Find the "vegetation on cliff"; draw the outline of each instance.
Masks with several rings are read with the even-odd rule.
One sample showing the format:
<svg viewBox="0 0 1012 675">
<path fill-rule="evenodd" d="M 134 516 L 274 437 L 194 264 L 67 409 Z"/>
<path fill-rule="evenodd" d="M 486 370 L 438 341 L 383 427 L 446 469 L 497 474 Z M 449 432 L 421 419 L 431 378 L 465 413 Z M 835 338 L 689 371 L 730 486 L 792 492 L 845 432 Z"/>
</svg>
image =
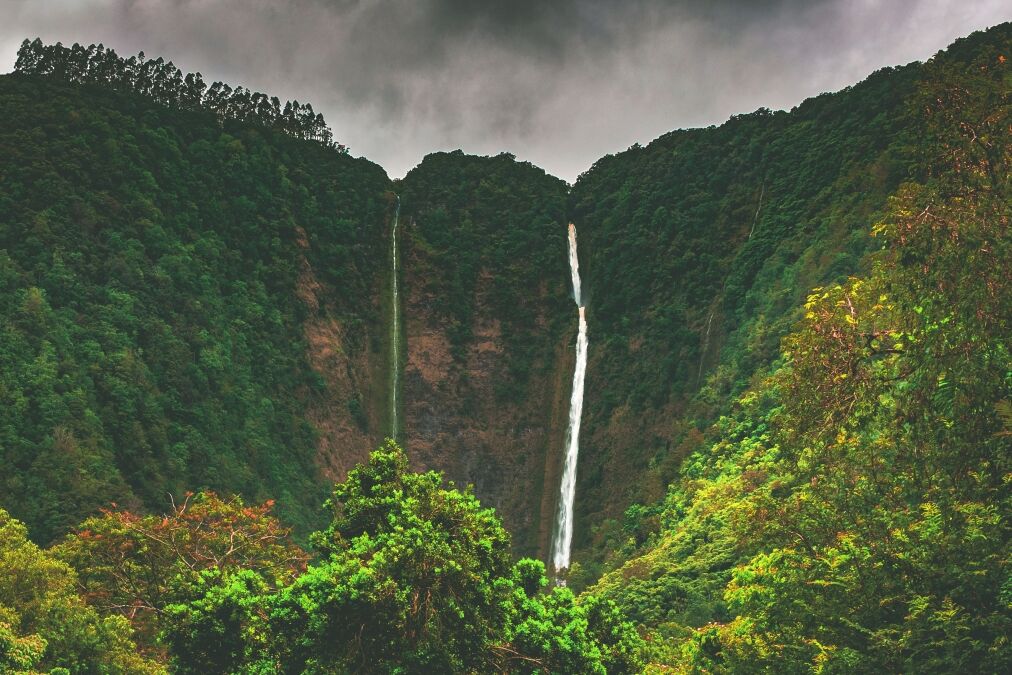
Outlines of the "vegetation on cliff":
<svg viewBox="0 0 1012 675">
<path fill-rule="evenodd" d="M 423 292 L 439 300 L 438 317 L 444 324 L 457 358 L 473 336 L 474 319 L 479 312 L 496 321 L 502 333 L 502 347 L 509 361 L 500 389 L 504 402 L 515 402 L 522 391 L 532 362 L 550 362 L 566 300 L 566 214 L 566 183 L 527 162 L 517 162 L 513 156 L 505 153 L 495 157 L 474 157 L 459 152 L 430 154 L 400 182 L 410 223 L 411 252 L 423 268 L 415 272 L 425 285 Z M 476 290 L 487 279 L 486 306 L 476 307 Z"/>
<path fill-rule="evenodd" d="M 580 489 L 588 498 L 578 505 L 580 518 L 597 523 L 618 518 L 631 502 L 647 503 L 659 499 L 686 455 L 700 446 L 701 435 L 752 382 L 752 377 L 776 358 L 780 340 L 790 329 L 810 288 L 837 282 L 863 269 L 862 256 L 877 245 L 868 234 L 868 227 L 915 164 L 910 136 L 916 126 L 909 116 L 909 100 L 921 71 L 917 64 L 880 71 L 848 90 L 809 99 L 790 112 L 762 110 L 736 117 L 716 128 L 673 131 L 649 144 L 601 159 L 579 179 L 571 194 L 572 218 L 579 224 L 589 321 L 595 338 L 589 366 Z M 601 529 L 596 540 L 585 526 L 576 545 L 585 552 L 618 546 L 616 527 Z"/>
<path fill-rule="evenodd" d="M 16 74 L 0 77 L 0 359 L 0 505 L 26 524 L 36 541 L 48 541 L 111 500 L 137 508 L 162 506 L 166 494 L 204 488 L 261 499 L 277 498 L 286 521 L 308 527 L 325 489 L 317 468 L 315 433 L 303 411 L 325 385 L 307 363 L 303 323 L 313 310 L 299 299 L 297 285 L 302 262 L 306 260 L 327 292 L 327 304 L 316 309 L 347 325 L 352 340 L 378 318 L 371 295 L 376 270 L 372 261 L 382 259 L 386 176 L 380 167 L 313 143 L 227 119 L 219 121 L 212 112 L 165 107 L 137 94 L 111 92 L 107 87 L 68 85 L 52 78 Z"/>
<path fill-rule="evenodd" d="M 1012 430 L 1009 334 L 1012 287 L 1008 274 L 1012 185 L 1009 26 L 971 37 L 927 64 L 919 96 L 925 169 L 922 182 L 903 184 L 871 233 L 880 248 L 869 256 L 869 272 L 811 291 L 771 373 L 737 399 L 735 409 L 714 427 L 712 444 L 689 457 L 659 512 L 660 529 L 636 556 L 595 585 L 592 592 L 614 600 L 636 620 L 665 637 L 655 658 L 692 672 L 1003 672 L 1012 668 L 1012 605 L 1009 593 L 1009 440 Z"/>
<path fill-rule="evenodd" d="M 665 486 L 678 477 L 684 457 L 714 441 L 709 429 L 779 358 L 781 340 L 795 328 L 811 288 L 842 285 L 849 276 L 869 274 L 873 253 L 889 243 L 871 235 L 870 225 L 886 217 L 890 199 L 907 182 L 925 183 L 938 172 L 933 162 L 944 151 L 930 129 L 933 119 L 924 108 L 927 91 L 944 81 L 968 87 L 951 114 L 974 114 L 973 107 L 997 112 L 1003 102 L 969 86 L 979 77 L 981 59 L 1009 53 L 1008 23 L 960 41 L 928 63 L 883 69 L 851 88 L 807 100 L 789 112 L 760 110 L 713 128 L 673 131 L 646 146 L 603 158 L 578 180 L 570 195 L 571 215 L 581 231 L 581 258 L 590 327 L 595 337 L 589 363 L 578 504 L 578 549 L 596 574 L 598 561 L 657 527 Z M 624 520 L 625 509 L 638 502 L 637 511 Z"/>
<path fill-rule="evenodd" d="M 440 335 L 408 355 L 436 383 L 407 410 L 405 436 L 479 485 L 461 491 L 437 472 L 411 473 L 407 455 L 391 441 L 336 484 L 326 504 L 307 407 L 326 385 L 308 363 L 304 323 L 315 315 L 342 322 L 350 349 L 381 351 L 374 340 L 390 183 L 381 168 L 269 124 L 161 100 L 150 91 L 68 76 L 50 64 L 64 52 L 28 45 L 51 65 L 0 82 L 0 463 L 0 673 L 453 672 L 1007 672 L 1012 670 L 1012 584 L 1008 567 L 1012 421 L 1010 222 L 1012 218 L 1012 23 L 960 41 L 928 62 L 880 72 L 840 94 L 819 96 L 788 113 L 756 112 L 711 129 L 678 132 L 597 163 L 568 194 L 563 183 L 509 156 L 431 155 L 401 182 L 409 300 Z M 476 490 L 487 490 L 513 521 L 539 496 L 545 466 L 524 423 L 550 417 L 549 380 L 571 322 L 563 223 L 580 226 L 592 348 L 578 504 L 583 541 L 566 586 L 549 585 L 542 562 L 514 557 L 513 537 Z M 302 299 L 309 266 L 323 304 Z M 524 483 L 516 477 L 531 466 L 542 473 Z M 293 540 L 290 526 L 315 534 Z"/>
</svg>

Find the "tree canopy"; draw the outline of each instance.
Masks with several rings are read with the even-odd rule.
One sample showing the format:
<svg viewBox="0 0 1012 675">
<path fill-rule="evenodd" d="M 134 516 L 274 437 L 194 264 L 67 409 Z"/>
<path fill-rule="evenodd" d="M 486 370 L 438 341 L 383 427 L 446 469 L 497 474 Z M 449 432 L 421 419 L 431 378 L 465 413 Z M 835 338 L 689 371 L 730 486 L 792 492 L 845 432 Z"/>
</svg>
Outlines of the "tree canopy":
<svg viewBox="0 0 1012 675">
<path fill-rule="evenodd" d="M 1008 592 L 1009 468 L 1010 314 L 1012 287 L 1006 270 L 1010 247 L 1012 145 L 1010 141 L 1008 43 L 1000 32 L 958 45 L 968 65 L 944 53 L 928 64 L 916 112 L 925 115 L 926 170 L 921 181 L 903 184 L 870 234 L 882 245 L 869 256 L 869 273 L 811 291 L 771 373 L 740 397 L 736 409 L 716 425 L 713 445 L 689 457 L 667 497 L 658 532 L 641 552 L 593 587 L 593 592 L 613 599 L 637 621 L 669 638 L 654 658 L 684 670 L 720 673 L 777 672 L 1003 672 L 1012 667 L 1012 606 Z"/>
<path fill-rule="evenodd" d="M 529 559 L 511 561 L 509 535 L 492 509 L 483 508 L 472 494 L 444 484 L 440 473 L 411 473 L 404 452 L 390 440 L 337 486 L 326 506 L 333 516 L 329 527 L 312 535 L 317 557 L 310 563 L 268 514 L 270 504 L 252 507 L 206 494 L 192 497 L 163 516 L 139 516 L 116 510 L 86 521 L 54 549 L 46 552 L 25 539 L 25 527 L 0 510 L 0 657 L 2 666 L 19 669 L 64 667 L 75 673 L 162 672 L 161 662 L 178 673 L 436 672 L 457 673 L 501 672 L 634 673 L 642 666 L 643 642 L 612 601 L 576 596 L 567 588 L 548 584 L 543 563 Z M 137 653 L 130 624 L 136 627 L 143 649 Z"/>
<path fill-rule="evenodd" d="M 38 39 L 24 40 L 18 52 L 14 72 L 25 75 L 46 76 L 74 83 L 103 85 L 121 91 L 144 95 L 164 105 L 186 110 L 206 110 L 214 113 L 221 122 L 227 119 L 262 125 L 302 139 L 313 140 L 347 153 L 346 145 L 335 143 L 331 130 L 320 113 L 315 113 L 311 104 L 301 104 L 297 101 L 286 101 L 283 105 L 278 98 L 220 82 L 207 85 L 199 72 L 183 74 L 171 61 L 166 62 L 162 57 L 148 59 L 143 52 L 125 59 L 102 44 L 64 46 L 60 43 L 45 45 Z"/>
</svg>

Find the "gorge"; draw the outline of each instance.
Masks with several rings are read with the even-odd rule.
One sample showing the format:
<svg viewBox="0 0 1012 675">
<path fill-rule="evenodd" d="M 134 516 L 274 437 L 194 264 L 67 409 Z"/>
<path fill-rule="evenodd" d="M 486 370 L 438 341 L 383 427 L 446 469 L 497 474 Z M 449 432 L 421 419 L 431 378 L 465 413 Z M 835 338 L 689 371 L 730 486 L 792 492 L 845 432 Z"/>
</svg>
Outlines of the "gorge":
<svg viewBox="0 0 1012 675">
<path fill-rule="evenodd" d="M 677 131 L 599 161 L 572 186 L 506 154 L 488 158 L 436 152 L 397 182 L 373 164 L 226 118 L 221 129 L 207 112 L 171 110 L 131 93 L 102 98 L 101 87 L 62 85 L 58 78 L 4 77 L 8 101 L 40 88 L 58 107 L 37 99 L 9 111 L 10 135 L 48 123 L 47 148 L 70 147 L 83 132 L 117 152 L 62 160 L 96 162 L 94 171 L 66 184 L 70 197 L 38 214 L 20 199 L 8 221 L 46 220 L 50 225 L 4 244 L 19 271 L 28 259 L 72 268 L 73 285 L 16 271 L 14 278 L 61 304 L 56 321 L 85 306 L 90 317 L 115 316 L 122 302 L 150 315 L 140 329 L 110 318 L 89 327 L 60 360 L 96 341 L 106 359 L 126 361 L 146 388 L 129 388 L 118 408 L 150 416 L 143 433 L 112 412 L 114 384 L 81 379 L 84 404 L 65 402 L 51 421 L 21 415 L 7 449 L 38 444 L 62 424 L 102 458 L 87 489 L 76 489 L 73 506 L 35 506 L 22 487 L 12 487 L 12 509 L 47 538 L 61 531 L 67 515 L 126 489 L 141 503 L 159 504 L 167 488 L 200 485 L 268 497 L 281 485 L 294 497 L 292 522 L 310 524 L 319 493 L 317 465 L 338 478 L 388 434 L 404 442 L 416 467 L 441 469 L 503 514 L 519 552 L 551 558 L 557 522 L 588 524 L 573 530 L 573 547 L 594 559 L 619 536 L 625 509 L 658 500 L 688 454 L 705 444 L 705 429 L 774 357 L 809 289 L 856 273 L 873 243 L 865 228 L 916 166 L 904 112 L 924 71 L 918 64 L 879 71 L 852 88 L 806 101 L 790 112 L 761 110 L 713 128 Z M 567 470 L 568 443 L 574 362 L 569 283 L 593 319 L 597 347 L 588 357 L 579 473 Z M 223 321 L 205 319 L 207 305 L 163 313 L 177 295 L 199 284 L 177 262 L 188 257 L 215 286 L 203 285 Z M 29 191 L 54 164 L 13 160 L 34 148 L 9 135 L 8 176 Z M 568 222 L 581 229 L 583 289 L 563 256 Z M 292 301 L 298 257 L 307 259 L 312 302 Z M 220 407 L 218 394 L 189 394 L 205 382 L 213 389 L 260 388 Z M 85 427 L 67 411 L 82 404 L 104 423 Z M 67 226 L 75 218 L 117 225 L 90 226 L 71 238 Z M 567 506 L 559 487 L 570 480 L 580 497 Z M 167 169 L 157 158 L 169 154 L 190 177 Z M 119 136 L 104 127 L 112 118 L 129 125 Z M 296 244 L 292 221 L 305 230 L 305 249 Z M 124 261 L 99 267 L 97 253 Z M 88 363 L 97 358 L 79 353 L 66 363 Z M 300 409 L 321 410 L 307 426 Z M 150 272 L 136 273 L 138 255 Z M 281 346 L 293 339 L 303 352 Z"/>
<path fill-rule="evenodd" d="M 714 127 L 678 130 L 597 161 L 571 185 L 510 154 L 431 153 L 400 180 L 336 144 L 322 118 L 246 91 L 223 102 L 175 71 L 164 77 L 185 87 L 176 97 L 144 80 L 140 92 L 107 75 L 111 56 L 82 48 L 46 52 L 0 80 L 0 354 L 0 504 L 41 547 L 64 541 L 85 517 L 118 508 L 158 515 L 195 490 L 272 504 L 301 546 L 346 530 L 321 548 L 329 555 L 360 535 L 374 508 L 436 478 L 402 478 L 405 470 L 439 470 L 461 493 L 427 492 L 419 522 L 488 522 L 492 508 L 505 527 L 470 547 L 492 560 L 537 557 L 573 591 L 610 601 L 656 641 L 656 663 L 733 664 L 778 664 L 781 641 L 814 665 L 831 659 L 843 671 L 859 657 L 883 670 L 932 671 L 918 640 L 961 644 L 959 636 L 975 635 L 966 663 L 999 672 L 1006 623 L 996 590 L 1004 583 L 1002 498 L 1008 425 L 1008 144 L 1010 23 L 962 39 L 929 61 L 884 69 L 843 90 L 806 100 L 789 111 L 756 110 Z M 353 492 L 361 512 L 334 507 Z M 431 505 L 469 505 L 451 518 Z M 441 563 L 427 578 L 461 572 Z M 379 447 L 376 463 L 351 473 Z M 518 571 L 510 583 L 537 585 Z"/>
</svg>

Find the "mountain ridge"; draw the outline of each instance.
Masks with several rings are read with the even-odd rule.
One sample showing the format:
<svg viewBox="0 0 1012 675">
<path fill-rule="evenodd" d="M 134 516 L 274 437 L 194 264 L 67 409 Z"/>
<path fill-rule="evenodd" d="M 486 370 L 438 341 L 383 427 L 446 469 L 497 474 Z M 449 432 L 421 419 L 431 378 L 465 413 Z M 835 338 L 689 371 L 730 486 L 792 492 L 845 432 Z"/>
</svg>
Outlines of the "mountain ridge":
<svg viewBox="0 0 1012 675">
<path fill-rule="evenodd" d="M 964 38 L 925 63 L 881 70 L 851 88 L 810 99 L 788 112 L 757 111 L 713 128 L 677 131 L 597 162 L 572 186 L 515 157 L 433 153 L 398 182 L 379 166 L 270 123 L 279 105 L 251 113 L 244 91 L 222 110 L 190 105 L 165 83 L 187 82 L 162 60 L 153 61 L 154 83 L 128 71 L 128 91 L 113 92 L 72 70 L 98 50 L 69 49 L 71 84 L 31 75 L 0 76 L 0 460 L 0 668 L 93 672 L 267 672 L 367 668 L 413 672 L 1007 672 L 1011 663 L 1008 558 L 1012 279 L 1007 275 L 1012 196 L 1012 23 Z M 590 351 L 577 483 L 572 564 L 558 571 L 523 556 L 546 557 L 556 501 L 576 325 L 567 266 L 567 225 L 576 228 Z M 395 301 L 403 319 L 399 337 L 389 327 Z"/>
<path fill-rule="evenodd" d="M 527 162 L 518 162 L 508 153 L 482 158 L 455 153 L 432 153 L 403 179 L 391 181 L 382 168 L 363 158 L 347 159 L 354 171 L 373 174 L 369 230 L 346 224 L 345 241 L 322 241 L 361 281 L 353 292 L 332 273 L 333 261 L 325 258 L 316 244 L 334 230 L 313 212 L 314 224 L 284 225 L 291 286 L 283 293 L 297 300 L 308 317 L 291 319 L 304 327 L 285 329 L 306 344 L 303 368 L 310 380 L 297 398 L 306 403 L 316 439 L 299 441 L 307 450 L 315 445 L 316 465 L 322 465 L 331 480 L 365 457 L 365 447 L 355 451 L 345 447 L 348 442 L 377 444 L 383 435 L 384 415 L 378 401 L 383 400 L 384 340 L 381 327 L 385 313 L 383 307 L 383 272 L 366 269 L 371 261 L 378 269 L 391 207 L 384 193 L 394 189 L 407 197 L 404 215 L 408 224 L 407 246 L 415 265 L 428 266 L 429 274 L 424 279 L 413 271 L 415 297 L 407 299 L 416 310 L 407 314 L 408 321 L 416 321 L 415 338 L 409 334 L 406 375 L 417 390 L 425 369 L 463 368 L 460 372 L 491 372 L 504 366 L 511 375 L 495 378 L 498 387 L 512 385 L 514 392 L 487 390 L 479 398 L 490 412 L 504 399 L 529 400 L 533 410 L 553 411 L 535 427 L 551 426 L 549 419 L 559 419 L 559 402 L 566 399 L 558 372 L 566 366 L 565 345 L 572 327 L 567 325 L 563 298 L 567 295 L 562 255 L 544 258 L 549 269 L 555 269 L 550 286 L 536 292 L 549 294 L 532 306 L 533 313 L 505 334 L 481 317 L 484 327 L 470 324 L 473 307 L 483 307 L 492 297 L 481 291 L 485 299 L 475 305 L 474 291 L 477 282 L 487 283 L 488 264 L 507 265 L 498 269 L 507 271 L 509 255 L 530 256 L 535 249 L 542 255 L 551 249 L 553 240 L 563 252 L 562 229 L 570 219 L 580 222 L 591 334 L 595 336 L 589 373 L 584 452 L 579 489 L 590 506 L 578 510 L 578 517 L 605 527 L 593 538 L 585 527 L 578 542 L 585 554 L 595 547 L 598 551 L 628 504 L 659 498 L 665 484 L 675 476 L 680 458 L 691 452 L 702 439 L 699 428 L 719 410 L 705 400 L 724 400 L 743 386 L 755 368 L 773 359 L 780 335 L 784 334 L 803 293 L 801 289 L 857 270 L 869 242 L 834 224 L 805 246 L 803 232 L 825 227 L 837 216 L 807 216 L 811 224 L 802 226 L 803 235 L 795 235 L 794 252 L 784 249 L 785 233 L 782 223 L 794 216 L 778 212 L 793 187 L 777 185 L 776 163 L 807 156 L 807 170 L 818 172 L 831 165 L 837 146 L 795 155 L 789 144 L 780 151 L 785 160 L 778 160 L 775 151 L 763 160 L 756 138 L 782 139 L 792 128 L 810 137 L 825 136 L 826 126 L 817 132 L 807 128 L 833 122 L 841 115 L 838 111 L 849 107 L 871 117 L 856 119 L 832 133 L 852 134 L 859 129 L 866 145 L 852 144 L 851 157 L 861 160 L 877 152 L 887 153 L 866 165 L 851 162 L 843 191 L 869 190 L 878 195 L 873 199 L 849 205 L 860 215 L 851 216 L 856 231 L 881 205 L 914 160 L 882 148 L 888 134 L 903 132 L 902 100 L 911 93 L 921 65 L 916 63 L 901 67 L 881 69 L 858 84 L 838 92 L 807 99 L 789 112 L 760 110 L 753 113 L 735 116 L 719 126 L 668 132 L 645 146 L 634 145 L 627 151 L 602 157 L 571 186 Z M 551 457 L 562 440 L 522 441 L 509 452 L 493 448 L 512 434 L 506 428 L 527 428 L 509 415 L 494 429 L 483 450 L 451 473 L 458 482 L 485 485 L 479 490 L 490 496 L 498 489 L 490 481 L 498 458 L 530 454 L 522 465 L 508 472 L 511 484 L 528 486 L 505 491 L 528 495 L 526 500 L 506 508 L 505 495 L 491 500 L 503 509 L 509 526 L 527 533 L 518 537 L 526 551 L 544 554 L 545 522 L 555 506 L 549 486 L 558 460 Z M 479 177 L 484 172 L 530 176 L 516 182 L 517 198 L 529 192 L 528 181 L 544 180 L 557 203 L 540 233 L 507 218 L 504 230 L 486 231 L 476 225 L 468 202 L 487 180 Z M 747 257 L 736 262 L 718 263 L 716 258 L 706 259 L 705 246 L 690 243 L 686 250 L 696 255 L 696 261 L 685 259 L 690 268 L 678 270 L 661 260 L 670 256 L 675 239 L 660 244 L 658 237 L 682 236 L 668 226 L 643 229 L 644 217 L 670 223 L 672 218 L 689 218 L 677 228 L 699 227 L 694 222 L 721 222 Z M 693 213 L 659 215 L 624 211 L 629 202 L 623 191 L 639 190 L 639 203 L 684 203 L 685 197 L 665 194 L 670 188 L 652 194 L 645 186 L 675 184 L 687 167 L 697 175 L 717 176 L 702 192 L 713 195 L 728 189 L 730 196 L 722 202 L 700 202 Z M 244 137 L 269 139 L 269 132 L 245 127 L 241 121 L 223 120 L 206 111 L 158 111 L 128 93 L 117 93 L 110 101 L 136 115 L 185 119 L 187 124 L 220 126 L 227 136 L 231 130 L 240 144 Z M 479 368 L 464 365 L 468 349 L 486 349 L 479 344 L 493 345 L 493 354 L 504 349 L 502 340 L 513 341 L 504 353 L 510 363 Z M 467 264 L 469 279 L 454 278 L 417 296 L 423 286 L 431 286 L 447 263 L 433 262 L 442 259 L 456 265 L 469 258 L 462 244 L 466 240 L 478 256 Z M 759 288 L 778 284 L 776 275 L 794 274 L 802 273 L 790 299 L 782 295 L 764 300 L 757 295 L 753 275 L 760 275 Z M 422 325 L 449 321 L 453 335 L 446 334 L 436 340 L 443 346 L 412 351 L 411 342 L 421 338 Z M 695 278 L 696 288 L 685 289 L 684 299 L 664 305 L 664 278 Z M 294 147 L 319 161 L 325 158 L 325 148 L 294 139 L 282 142 L 279 157 L 293 158 Z M 457 239 L 434 244 L 421 238 L 421 231 L 435 232 L 457 221 Z M 648 261 L 658 266 L 651 281 L 623 282 L 623 275 Z M 539 395 L 519 384 L 532 362 L 553 375 L 532 386 Z M 436 291 L 458 298 L 452 314 L 432 313 L 432 297 Z M 724 184 L 736 170 L 724 157 L 729 150 L 740 155 L 736 161 L 754 175 Z M 419 462 L 418 466 L 444 466 L 462 453 L 442 452 Z M 530 332 L 530 316 L 552 323 L 548 337 L 543 339 Z M 460 385 L 453 385 L 443 404 L 453 406 L 467 398 Z M 102 85 L 86 83 L 78 86 L 89 96 L 106 97 L 109 91 Z M 502 284 L 498 312 L 510 311 L 516 304 Z M 814 260 L 813 245 L 837 252 L 835 261 Z M 879 99 L 890 101 L 873 116 L 870 109 L 853 102 L 863 96 L 880 106 Z M 898 131 L 876 137 L 867 129 L 884 121 Z M 727 265 L 733 272 L 721 281 L 713 275 L 713 265 Z M 640 232 L 652 232 L 655 254 L 639 242 Z M 761 319 L 770 325 L 755 326 L 756 302 L 767 303 Z M 49 79 L 30 86 L 43 86 L 55 97 L 61 86 Z M 517 231 L 528 243 L 505 241 L 502 231 Z M 827 185 L 806 188 L 817 199 L 825 199 Z M 655 299 L 624 290 L 623 283 L 631 288 L 649 288 Z M 710 162 L 704 155 L 720 159 L 712 170 L 700 170 L 699 161 Z M 487 208 L 498 208 L 499 193 L 490 189 Z M 326 305 L 347 302 L 353 298 L 358 303 L 352 311 Z M 607 242 L 618 242 L 616 232 L 624 232 L 622 248 L 614 248 Z M 860 182 L 861 166 L 870 169 L 870 181 Z M 413 401 L 428 401 L 432 394 L 418 391 Z M 295 520 L 309 523 L 311 507 Z M 951 50 L 963 50 L 968 38 L 953 44 Z M 528 350 L 524 358 L 512 358 L 518 348 Z M 437 358 L 431 365 L 424 365 L 425 353 Z M 628 344 L 621 348 L 615 339 L 624 334 Z M 1000 34 L 1008 24 L 991 29 L 990 34 Z M 759 340 L 743 353 L 742 346 L 750 340 Z M 155 171 L 150 173 L 156 185 L 163 178 Z M 151 505 L 158 504 L 154 491 L 148 498 Z M 228 149 L 223 147 L 219 161 L 225 161 Z M 606 283 L 621 282 L 605 293 Z M 794 145 L 801 148 L 807 140 L 801 137 Z M 325 196 L 336 207 L 335 193 Z M 55 443 L 51 429 L 45 443 Z M 770 266 L 771 254 L 782 261 Z M 710 276 L 718 281 L 700 286 Z M 750 325 L 741 326 L 742 317 L 749 318 Z M 639 372 L 626 366 L 638 362 Z M 673 386 L 682 393 L 663 392 Z M 628 325 L 629 320 L 640 321 L 640 326 Z M 364 338 L 357 334 L 364 330 L 370 335 Z M 279 185 L 291 180 L 282 176 Z M 672 428 L 670 419 L 680 420 Z M 374 251 L 363 258 L 362 251 Z"/>
</svg>

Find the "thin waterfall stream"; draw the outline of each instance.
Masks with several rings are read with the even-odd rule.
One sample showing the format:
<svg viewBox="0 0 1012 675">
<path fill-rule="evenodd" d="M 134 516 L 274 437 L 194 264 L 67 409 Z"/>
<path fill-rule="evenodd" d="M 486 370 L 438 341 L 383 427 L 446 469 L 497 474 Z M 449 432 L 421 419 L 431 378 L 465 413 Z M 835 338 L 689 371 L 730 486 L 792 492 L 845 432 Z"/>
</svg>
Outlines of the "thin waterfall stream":
<svg viewBox="0 0 1012 675">
<path fill-rule="evenodd" d="M 563 474 L 560 486 L 560 496 L 551 546 L 551 559 L 553 570 L 558 571 L 569 568 L 572 537 L 577 465 L 579 452 L 579 435 L 581 423 L 588 344 L 585 308 L 582 302 L 575 224 L 569 225 L 569 239 L 568 250 L 573 290 L 579 318 L 576 355 L 567 432 Z"/>
<path fill-rule="evenodd" d="M 390 380 L 390 437 L 396 440 L 399 432 L 399 403 L 401 327 L 399 288 L 399 265 L 398 232 L 400 205 L 400 197 L 396 195 L 396 205 L 391 234 L 391 328 L 390 367 L 391 371 Z"/>
</svg>

